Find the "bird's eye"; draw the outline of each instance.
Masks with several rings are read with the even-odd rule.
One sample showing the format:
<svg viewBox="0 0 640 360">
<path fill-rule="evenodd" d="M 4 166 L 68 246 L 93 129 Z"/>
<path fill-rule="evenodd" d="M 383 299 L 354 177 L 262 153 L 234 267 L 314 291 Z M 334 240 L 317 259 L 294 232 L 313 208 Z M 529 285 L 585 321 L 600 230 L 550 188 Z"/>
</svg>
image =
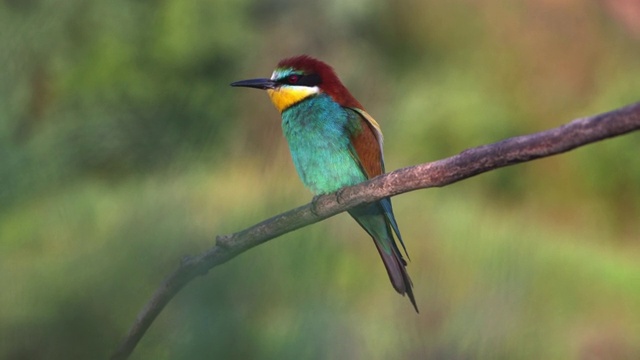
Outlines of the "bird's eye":
<svg viewBox="0 0 640 360">
<path fill-rule="evenodd" d="M 300 77 L 300 76 L 295 74 L 287 77 L 287 82 L 292 85 L 297 83 L 299 81 Z"/>
</svg>

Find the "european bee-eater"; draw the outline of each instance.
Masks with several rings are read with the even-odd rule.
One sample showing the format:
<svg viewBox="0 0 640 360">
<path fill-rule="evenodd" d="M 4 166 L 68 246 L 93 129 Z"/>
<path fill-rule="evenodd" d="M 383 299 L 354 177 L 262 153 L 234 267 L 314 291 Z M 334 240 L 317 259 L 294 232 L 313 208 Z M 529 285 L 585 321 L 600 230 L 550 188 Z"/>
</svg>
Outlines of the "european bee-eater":
<svg viewBox="0 0 640 360">
<path fill-rule="evenodd" d="M 271 77 L 233 82 L 232 86 L 248 87 L 266 90 L 272 102 L 281 114 L 283 131 L 288 143 L 294 165 L 303 183 L 316 195 L 330 193 L 345 187 L 360 183 L 384 173 L 384 167 L 382 147 L 383 139 L 379 125 L 364 109 L 362 105 L 352 96 L 328 64 L 305 55 L 280 60 Z M 358 206 L 348 212 L 371 236 L 383 261 L 392 284 L 399 294 L 407 294 L 414 308 L 418 311 L 412 289 L 412 283 L 405 268 L 406 264 L 394 239 L 393 232 L 406 252 L 393 212 L 390 199 L 386 198 L 375 203 Z"/>
</svg>

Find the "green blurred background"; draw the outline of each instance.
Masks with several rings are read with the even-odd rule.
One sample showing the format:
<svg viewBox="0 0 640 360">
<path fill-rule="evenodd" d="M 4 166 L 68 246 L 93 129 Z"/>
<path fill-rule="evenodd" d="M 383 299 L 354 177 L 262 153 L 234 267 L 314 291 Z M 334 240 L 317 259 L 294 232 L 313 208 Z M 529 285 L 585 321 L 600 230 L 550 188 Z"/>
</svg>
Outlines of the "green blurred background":
<svg viewBox="0 0 640 360">
<path fill-rule="evenodd" d="M 233 80 L 269 76 L 278 59 L 307 52 L 332 64 L 347 86 L 384 128 L 387 170 L 444 158 L 471 147 L 560 125 L 574 118 L 600 113 L 640 100 L 640 9 L 634 0 L 566 1 L 443 1 L 379 0 L 327 1 L 259 0 L 118 0 L 106 1 L 2 0 L 0 10 L 0 359 L 99 359 L 110 355 L 162 278 L 175 269 L 182 255 L 200 253 L 214 244 L 215 235 L 234 232 L 312 199 L 297 179 L 280 129 L 279 116 L 263 92 L 228 87 Z M 395 294 L 369 237 L 344 214 L 254 248 L 190 284 L 164 310 L 136 349 L 133 359 L 638 359 L 640 350 L 640 136 L 633 134 L 584 147 L 563 155 L 495 171 L 445 188 L 414 192 L 394 198 L 395 211 L 412 259 L 409 267 L 421 313 L 417 316 L 407 300 Z"/>
</svg>

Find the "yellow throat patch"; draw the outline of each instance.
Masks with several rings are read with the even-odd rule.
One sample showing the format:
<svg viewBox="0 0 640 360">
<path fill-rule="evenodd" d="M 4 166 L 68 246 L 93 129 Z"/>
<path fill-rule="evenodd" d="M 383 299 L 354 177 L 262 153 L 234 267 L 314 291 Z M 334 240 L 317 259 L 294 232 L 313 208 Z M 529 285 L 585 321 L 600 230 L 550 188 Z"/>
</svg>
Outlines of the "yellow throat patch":
<svg viewBox="0 0 640 360">
<path fill-rule="evenodd" d="M 285 86 L 274 89 L 267 89 L 267 92 L 272 102 L 278 110 L 281 113 L 291 106 L 314 94 L 316 94 L 320 91 L 318 87 L 297 86 Z"/>
</svg>

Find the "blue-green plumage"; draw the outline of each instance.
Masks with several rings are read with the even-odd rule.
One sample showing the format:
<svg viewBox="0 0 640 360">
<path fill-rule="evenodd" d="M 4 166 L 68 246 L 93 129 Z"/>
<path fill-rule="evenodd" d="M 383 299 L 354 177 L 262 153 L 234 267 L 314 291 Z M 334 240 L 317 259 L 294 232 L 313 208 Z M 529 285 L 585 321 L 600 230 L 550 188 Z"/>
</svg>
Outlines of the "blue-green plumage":
<svg viewBox="0 0 640 360">
<path fill-rule="evenodd" d="M 282 126 L 295 167 L 303 183 L 315 194 L 322 194 L 336 191 L 344 187 L 354 185 L 367 180 L 368 177 L 351 139 L 358 136 L 363 130 L 363 122 L 360 114 L 352 109 L 343 107 L 326 94 L 321 93 L 308 97 L 284 110 L 282 114 Z M 349 211 L 350 215 L 366 230 L 373 239 L 382 257 L 394 287 L 403 293 L 407 292 L 417 310 L 411 289 L 412 283 L 403 268 L 406 264 L 394 240 L 392 232 L 394 230 L 400 242 L 404 246 L 392 209 L 390 200 L 385 198 L 379 202 L 360 206 Z"/>
<path fill-rule="evenodd" d="M 352 110 L 344 108 L 338 104 L 325 94 L 319 94 L 310 97 L 290 107 L 282 112 L 282 126 L 284 134 L 287 140 L 295 167 L 303 183 L 315 194 L 321 194 L 333 192 L 343 187 L 352 185 L 362 182 L 367 179 L 354 155 L 350 139 L 351 134 L 362 131 L 358 115 Z"/>
</svg>

